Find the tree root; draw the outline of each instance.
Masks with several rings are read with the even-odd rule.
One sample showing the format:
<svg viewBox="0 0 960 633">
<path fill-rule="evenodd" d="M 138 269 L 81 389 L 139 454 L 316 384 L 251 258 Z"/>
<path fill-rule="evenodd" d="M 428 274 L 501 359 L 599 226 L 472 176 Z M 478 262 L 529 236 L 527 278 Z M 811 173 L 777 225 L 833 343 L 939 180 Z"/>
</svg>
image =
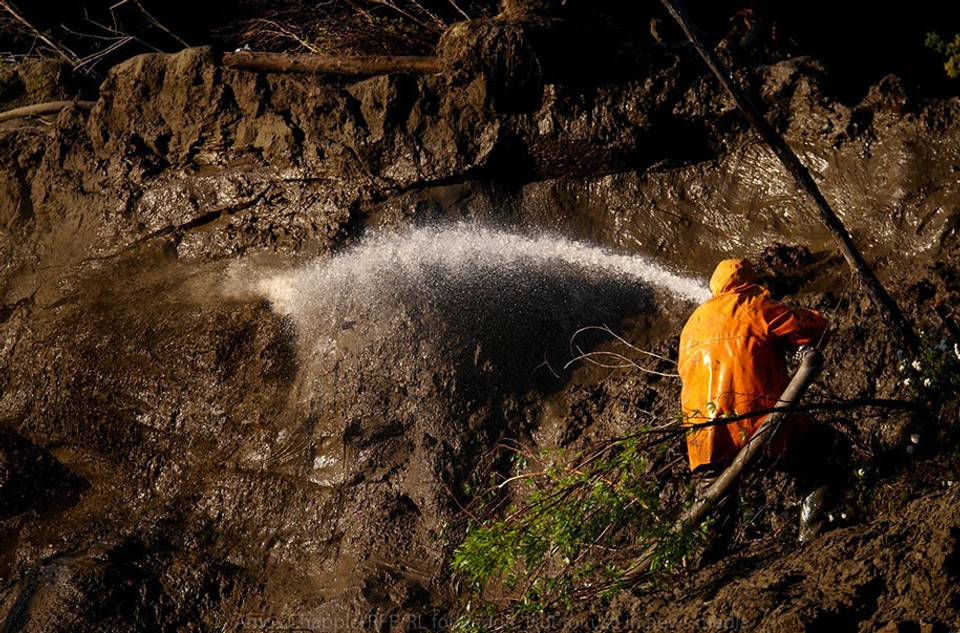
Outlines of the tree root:
<svg viewBox="0 0 960 633">
<path fill-rule="evenodd" d="M 0 123 L 19 118 L 55 114 L 71 106 L 75 106 L 82 109 L 89 110 L 97 103 L 93 101 L 57 101 L 30 105 L 10 110 L 0 113 Z"/>
</svg>

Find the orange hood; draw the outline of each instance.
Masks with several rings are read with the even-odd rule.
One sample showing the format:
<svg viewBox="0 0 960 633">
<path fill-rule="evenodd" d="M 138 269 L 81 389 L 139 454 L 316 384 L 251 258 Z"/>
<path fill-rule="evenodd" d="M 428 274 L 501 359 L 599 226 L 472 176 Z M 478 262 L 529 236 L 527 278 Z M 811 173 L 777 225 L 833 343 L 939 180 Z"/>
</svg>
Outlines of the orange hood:
<svg viewBox="0 0 960 633">
<path fill-rule="evenodd" d="M 757 278 L 755 270 L 748 260 L 742 259 L 728 259 L 720 262 L 714 272 L 710 280 L 710 289 L 714 296 L 730 292 L 741 292 L 756 284 Z"/>
</svg>

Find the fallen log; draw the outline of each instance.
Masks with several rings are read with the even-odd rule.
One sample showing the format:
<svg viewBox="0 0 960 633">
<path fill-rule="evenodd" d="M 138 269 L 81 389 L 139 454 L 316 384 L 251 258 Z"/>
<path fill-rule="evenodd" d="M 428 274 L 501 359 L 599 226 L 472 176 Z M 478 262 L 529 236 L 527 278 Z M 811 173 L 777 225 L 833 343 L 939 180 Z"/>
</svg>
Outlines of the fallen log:
<svg viewBox="0 0 960 633">
<path fill-rule="evenodd" d="M 435 74 L 441 71 L 439 60 L 435 57 L 413 56 L 333 56 L 239 51 L 223 54 L 223 65 L 230 68 L 262 72 L 287 73 L 318 73 L 361 76 L 399 73 L 414 74 Z"/>
<path fill-rule="evenodd" d="M 671 530 L 675 533 L 697 528 L 709 512 L 740 477 L 748 466 L 756 460 L 775 433 L 785 416 L 791 413 L 815 378 L 822 372 L 823 360 L 821 353 L 814 347 L 803 349 L 800 366 L 778 401 L 774 411 L 765 418 L 748 442 L 740 451 L 733 461 L 676 522 Z M 650 570 L 657 547 L 656 542 L 637 560 L 635 565 L 620 579 L 625 586 L 636 585 L 645 578 Z"/>
<path fill-rule="evenodd" d="M 75 106 L 87 110 L 92 109 L 96 102 L 90 101 L 57 101 L 31 105 L 13 109 L 0 113 L 0 123 L 13 119 L 53 114 L 56 114 L 70 106 Z"/>
</svg>

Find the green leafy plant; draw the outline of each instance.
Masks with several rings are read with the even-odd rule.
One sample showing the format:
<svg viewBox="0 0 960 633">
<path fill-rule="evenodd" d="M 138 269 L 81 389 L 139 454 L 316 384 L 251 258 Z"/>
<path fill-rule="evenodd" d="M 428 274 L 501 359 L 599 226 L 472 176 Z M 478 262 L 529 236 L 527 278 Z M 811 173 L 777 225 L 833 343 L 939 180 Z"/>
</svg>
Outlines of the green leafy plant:
<svg viewBox="0 0 960 633">
<path fill-rule="evenodd" d="M 512 454 L 509 469 L 501 474 L 494 471 L 478 478 L 487 482 L 485 489 L 473 488 L 476 495 L 468 510 L 470 517 L 465 538 L 453 554 L 452 572 L 466 590 L 468 614 L 461 619 L 458 628 L 464 631 L 490 629 L 482 623 L 496 621 L 504 628 L 528 618 L 564 609 L 584 597 L 610 597 L 620 589 L 624 575 L 641 555 L 650 553 L 653 578 L 681 567 L 702 547 L 707 527 L 673 533 L 669 510 L 661 506 L 661 485 L 646 456 L 663 439 L 643 433 L 602 443 L 565 463 L 558 454 L 541 455 L 516 444 L 500 449 Z M 477 611 L 474 603 L 486 604 Z"/>
<path fill-rule="evenodd" d="M 955 34 L 952 40 L 946 41 L 938 34 L 934 32 L 931 32 L 926 35 L 925 46 L 945 55 L 944 68 L 947 76 L 953 78 L 960 76 L 960 34 Z"/>
<path fill-rule="evenodd" d="M 912 361 L 902 360 L 898 366 L 902 383 L 914 400 L 921 406 L 911 419 L 911 434 L 906 448 L 908 453 L 915 453 L 918 448 L 944 465 L 960 465 L 960 345 L 951 339 L 940 337 L 935 333 L 921 332 L 921 351 Z"/>
<path fill-rule="evenodd" d="M 902 381 L 914 398 L 926 402 L 929 409 L 937 415 L 960 399 L 960 346 L 945 338 L 940 338 L 930 333 L 924 333 L 921 337 L 921 347 L 920 352 L 915 359 L 909 362 L 901 361 L 898 367 L 902 377 Z"/>
</svg>

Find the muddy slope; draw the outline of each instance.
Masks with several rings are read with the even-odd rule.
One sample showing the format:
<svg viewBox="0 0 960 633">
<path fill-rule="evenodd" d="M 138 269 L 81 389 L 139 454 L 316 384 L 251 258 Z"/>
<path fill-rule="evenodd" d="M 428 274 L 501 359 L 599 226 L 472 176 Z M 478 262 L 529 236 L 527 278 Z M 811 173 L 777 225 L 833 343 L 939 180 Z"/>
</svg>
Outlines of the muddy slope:
<svg viewBox="0 0 960 633">
<path fill-rule="evenodd" d="M 956 515 L 959 503 L 956 484 L 945 490 L 905 504 L 894 516 L 886 516 L 864 525 L 830 531 L 809 547 L 799 551 L 782 544 L 754 545 L 749 552 L 738 553 L 695 576 L 676 578 L 670 588 L 620 596 L 610 607 L 585 608 L 560 628 L 567 631 L 674 630 L 849 631 L 954 631 L 960 596 L 955 588 L 960 552 Z"/>
<path fill-rule="evenodd" d="M 565 370 L 570 335 L 581 325 L 609 323 L 649 348 L 669 354 L 688 304 L 644 284 L 626 284 L 553 267 L 523 266 L 519 275 L 436 273 L 425 286 L 395 271 L 365 295 L 348 282 L 333 294 L 332 317 L 308 333 L 250 287 L 316 256 L 330 262 L 373 232 L 465 220 L 527 233 L 543 231 L 654 259 L 678 271 L 703 277 L 721 255 L 759 255 L 775 242 L 806 245 L 811 253 L 781 266 L 805 292 L 797 301 L 838 311 L 838 344 L 863 340 L 877 321 L 862 298 L 835 290 L 846 275 L 801 198 L 694 61 L 662 49 L 634 54 L 630 77 L 590 84 L 548 65 L 533 73 L 529 57 L 543 39 L 543 24 L 497 20 L 458 25 L 440 43 L 445 73 L 431 77 L 382 76 L 359 80 L 256 74 L 223 68 L 210 49 L 138 57 L 112 70 L 91 113 L 68 109 L 49 124 L 5 123 L 0 133 L 0 252 L 2 283 L 0 374 L 0 608 L 7 631 L 207 629 L 286 624 L 319 630 L 381 628 L 405 614 L 440 623 L 456 600 L 444 567 L 451 545 L 443 526 L 458 515 L 462 484 L 476 460 L 502 438 L 561 445 L 628 430 L 641 409 L 667 415 L 676 399 L 677 384 L 636 375 Z M 745 72 L 780 129 L 804 157 L 872 260 L 895 289 L 909 289 L 937 259 L 951 260 L 960 216 L 960 102 L 921 100 L 888 77 L 854 105 L 825 95 L 818 63 L 800 59 Z M 956 575 L 956 494 L 953 488 L 932 501 L 936 512 L 908 512 L 883 523 L 852 527 L 776 564 L 722 568 L 688 582 L 717 585 L 711 614 L 761 621 L 777 599 L 743 605 L 743 587 L 784 587 L 795 616 L 806 618 L 821 600 L 813 573 L 794 586 L 798 572 L 834 559 L 860 561 L 856 577 L 823 580 L 842 589 L 849 630 L 880 624 L 883 614 L 936 594 L 941 602 L 924 615 L 946 626 L 958 607 L 950 589 L 917 589 L 906 580 L 926 563 L 898 556 L 908 575 L 888 575 L 885 543 L 931 548 L 936 579 Z M 862 358 L 836 354 L 826 380 L 840 396 L 889 394 L 895 341 L 877 338 Z M 619 606 L 625 617 L 669 608 L 641 596 Z M 854 431 L 867 438 L 881 431 L 865 420 Z M 689 600 L 690 618 L 708 613 Z"/>
</svg>

